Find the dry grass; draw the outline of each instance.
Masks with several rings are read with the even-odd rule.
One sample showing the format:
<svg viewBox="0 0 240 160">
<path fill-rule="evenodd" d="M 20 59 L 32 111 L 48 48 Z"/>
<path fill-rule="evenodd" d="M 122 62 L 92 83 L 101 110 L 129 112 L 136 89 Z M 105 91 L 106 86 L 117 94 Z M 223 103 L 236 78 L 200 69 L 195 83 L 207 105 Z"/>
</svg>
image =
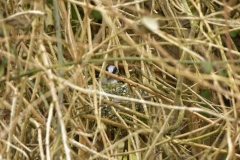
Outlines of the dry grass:
<svg viewBox="0 0 240 160">
<path fill-rule="evenodd" d="M 0 0 L 0 19 L 0 88 L 0 159 L 16 160 L 23 159 L 77 159 L 130 159 L 134 160 L 165 159 L 240 159 L 239 119 L 240 101 L 239 93 L 240 79 L 239 73 L 240 41 L 240 0 L 223 1 L 165 0 L 158 1 L 154 0 L 142 1 L 106 0 L 89 2 L 69 0 L 63 1 L 27 1 Z M 119 80 L 118 84 L 102 86 L 100 81 L 106 75 Z M 106 64 L 113 64 L 119 68 L 119 75 L 114 75 L 105 71 Z M 95 71 L 100 72 L 100 79 L 95 78 Z"/>
</svg>

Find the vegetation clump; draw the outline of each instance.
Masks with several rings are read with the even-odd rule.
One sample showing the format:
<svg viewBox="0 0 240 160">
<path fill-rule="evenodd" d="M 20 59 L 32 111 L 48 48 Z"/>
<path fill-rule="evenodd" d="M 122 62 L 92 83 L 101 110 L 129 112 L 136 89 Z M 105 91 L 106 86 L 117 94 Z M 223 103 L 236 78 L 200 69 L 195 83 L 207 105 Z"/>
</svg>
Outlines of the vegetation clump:
<svg viewBox="0 0 240 160">
<path fill-rule="evenodd" d="M 0 154 L 0 159 L 16 160 L 21 159 L 91 159 L 135 159 L 139 160 L 182 159 L 239 159 L 240 155 L 239 133 L 239 108 L 240 104 L 239 91 L 240 82 L 239 78 L 240 50 L 240 0 L 207 1 L 177 0 L 147 0 L 143 1 L 107 0 L 78 1 L 74 0 L 48 0 L 44 1 L 12 0 L 0 0 Z M 114 84 L 102 84 L 96 73 L 117 80 Z M 120 73 L 115 74 L 105 71 L 106 65 L 115 65 Z"/>
</svg>

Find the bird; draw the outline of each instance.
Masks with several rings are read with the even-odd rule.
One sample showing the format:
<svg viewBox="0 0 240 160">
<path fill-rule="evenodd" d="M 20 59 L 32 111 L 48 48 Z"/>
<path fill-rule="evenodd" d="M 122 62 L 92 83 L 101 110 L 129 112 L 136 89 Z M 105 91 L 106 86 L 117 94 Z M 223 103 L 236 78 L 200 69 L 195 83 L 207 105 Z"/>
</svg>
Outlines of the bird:
<svg viewBox="0 0 240 160">
<path fill-rule="evenodd" d="M 118 74 L 118 70 L 116 66 L 112 65 L 107 65 L 106 67 L 106 71 L 107 71 L 114 74 Z"/>
<path fill-rule="evenodd" d="M 115 79 L 111 77 L 105 75 L 102 80 L 101 84 L 103 85 L 112 84 L 118 83 L 118 80 Z M 108 72 L 113 73 L 111 74 L 116 74 L 117 76 L 118 72 L 119 72 L 117 67 L 113 65 L 107 65 L 105 70 Z"/>
</svg>

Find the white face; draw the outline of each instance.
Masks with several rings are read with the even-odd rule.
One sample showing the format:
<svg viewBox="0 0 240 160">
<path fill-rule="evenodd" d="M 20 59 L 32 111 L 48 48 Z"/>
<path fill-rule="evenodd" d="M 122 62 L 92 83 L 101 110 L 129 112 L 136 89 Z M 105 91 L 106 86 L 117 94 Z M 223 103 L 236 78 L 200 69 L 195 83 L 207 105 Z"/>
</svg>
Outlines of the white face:
<svg viewBox="0 0 240 160">
<path fill-rule="evenodd" d="M 116 66 L 112 65 L 108 65 L 106 68 L 106 72 L 107 71 L 114 74 L 118 74 L 118 70 Z"/>
<path fill-rule="evenodd" d="M 102 85 L 111 84 L 113 84 L 118 83 L 118 79 L 117 81 L 116 79 L 106 76 L 103 78 Z M 112 65 L 108 65 L 106 68 L 106 72 L 107 71 L 114 74 L 118 74 L 118 70 L 116 66 Z"/>
</svg>

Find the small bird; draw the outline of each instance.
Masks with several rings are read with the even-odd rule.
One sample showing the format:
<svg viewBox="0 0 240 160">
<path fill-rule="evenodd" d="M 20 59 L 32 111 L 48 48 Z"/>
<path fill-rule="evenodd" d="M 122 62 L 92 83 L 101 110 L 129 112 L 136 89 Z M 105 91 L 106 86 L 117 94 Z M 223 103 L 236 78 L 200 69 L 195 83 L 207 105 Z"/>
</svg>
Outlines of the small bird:
<svg viewBox="0 0 240 160">
<path fill-rule="evenodd" d="M 119 83 L 117 82 L 119 81 L 113 78 L 108 76 L 104 76 L 102 81 L 102 85 L 111 84 Z M 118 74 L 119 71 L 118 70 L 116 66 L 112 65 L 107 65 L 106 70 L 107 71 L 113 74 Z"/>
<path fill-rule="evenodd" d="M 107 65 L 106 70 L 107 71 L 114 74 L 118 74 L 118 70 L 116 66 L 112 65 Z"/>
</svg>

